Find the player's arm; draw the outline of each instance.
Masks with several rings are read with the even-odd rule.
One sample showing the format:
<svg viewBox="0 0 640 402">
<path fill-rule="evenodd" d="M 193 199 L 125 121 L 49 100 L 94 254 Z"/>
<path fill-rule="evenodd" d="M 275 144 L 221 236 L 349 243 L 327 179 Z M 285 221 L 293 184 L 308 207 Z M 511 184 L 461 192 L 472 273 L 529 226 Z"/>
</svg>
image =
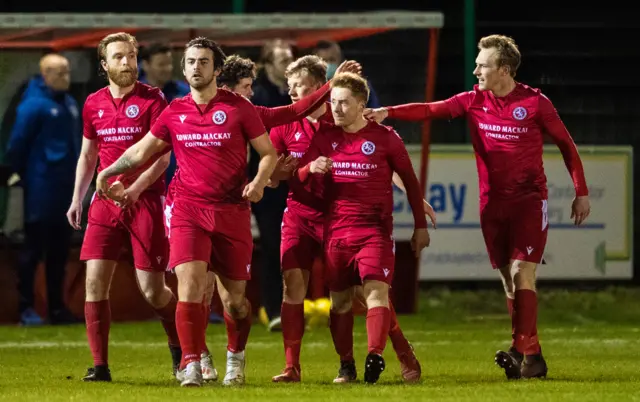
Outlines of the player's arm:
<svg viewBox="0 0 640 402">
<path fill-rule="evenodd" d="M 539 98 L 538 110 L 539 112 L 539 122 L 544 132 L 549 135 L 560 150 L 567 168 L 574 184 L 576 195 L 572 205 L 572 212 L 571 217 L 576 225 L 581 224 L 588 216 L 590 212 L 590 204 L 588 196 L 588 189 L 582 163 L 576 145 L 550 100 L 542 94 Z"/>
<path fill-rule="evenodd" d="M 423 198 L 421 193 L 421 189 L 408 153 L 401 138 L 395 132 L 389 136 L 389 163 L 393 171 L 397 172 L 405 186 L 408 201 L 411 207 L 414 220 L 414 232 L 411 243 L 417 257 L 419 256 L 422 249 L 428 246 L 430 242 L 426 219 L 422 209 Z"/>
<path fill-rule="evenodd" d="M 168 146 L 167 142 L 157 137 L 150 131 L 139 141 L 127 149 L 119 159 L 99 173 L 96 183 L 97 190 L 101 195 L 107 192 L 106 182 L 109 178 L 120 174 L 130 172 L 136 170 L 149 160 L 154 155 L 163 151 Z"/>
<path fill-rule="evenodd" d="M 270 179 L 269 187 L 276 188 L 279 184 L 280 181 L 287 180 L 291 177 L 292 172 L 295 168 L 297 166 L 298 160 L 291 155 L 285 156 L 287 151 L 286 144 L 284 139 L 285 133 L 285 128 L 281 126 L 273 128 L 270 132 L 269 136 L 278 156 L 276 165 Z"/>
<path fill-rule="evenodd" d="M 94 175 L 96 169 L 99 153 L 97 139 L 97 134 L 92 123 L 92 116 L 90 102 L 85 102 L 83 109 L 83 136 L 80 153 L 77 164 L 74 188 L 71 205 L 67 213 L 67 217 L 70 224 L 74 229 L 81 230 L 82 203 Z"/>
<path fill-rule="evenodd" d="M 152 165 L 136 178 L 136 180 L 125 190 L 123 190 L 122 198 L 120 201 L 121 206 L 126 207 L 136 201 L 141 193 L 154 183 L 166 170 L 169 165 L 171 152 L 170 149 L 163 149 L 164 153 L 154 154 L 151 160 L 155 160 Z M 153 127 L 163 111 L 168 105 L 166 99 L 159 89 L 155 98 L 149 109 L 151 126 Z M 126 175 L 123 174 L 119 179 Z"/>
<path fill-rule="evenodd" d="M 293 104 L 289 105 L 271 108 L 255 106 L 260 115 L 261 119 L 267 130 L 282 125 L 288 124 L 307 116 L 321 106 L 328 96 L 330 92 L 330 85 L 328 81 L 327 83 L 310 95 L 301 99 Z"/>
<path fill-rule="evenodd" d="M 332 169 L 332 160 L 322 155 L 321 149 L 318 142 L 321 141 L 322 136 L 319 130 L 314 136 L 307 150 L 301 159 L 298 165 L 300 167 L 295 169 L 292 174 L 292 177 L 302 183 L 306 183 L 310 178 L 312 174 L 324 174 L 328 172 Z"/>
<path fill-rule="evenodd" d="M 71 205 L 67 213 L 67 217 L 70 224 L 74 229 L 81 230 L 82 203 L 93 178 L 96 169 L 98 158 L 98 151 L 97 140 L 88 138 L 85 135 L 82 140 L 81 150 L 77 164 L 74 188 Z"/>
<path fill-rule="evenodd" d="M 270 178 L 276 166 L 278 160 L 278 156 L 276 151 L 272 144 L 268 134 L 266 132 L 263 134 L 250 140 L 250 144 L 260 156 L 260 160 L 258 166 L 258 170 L 252 182 L 247 185 L 243 192 L 243 196 L 252 202 L 259 202 L 263 195 L 264 187 L 270 184 Z"/>
<path fill-rule="evenodd" d="M 431 205 L 426 199 L 423 199 L 423 209 L 424 213 L 428 216 L 434 228 L 438 227 L 437 226 L 437 219 L 435 211 Z M 392 177 L 392 181 L 402 192 L 406 194 L 406 189 L 402 180 L 398 173 L 394 171 Z"/>
<path fill-rule="evenodd" d="M 260 156 L 257 173 L 253 180 L 245 186 L 242 196 L 252 202 L 257 202 L 262 198 L 265 186 L 269 184 L 270 178 L 275 168 L 278 157 L 274 147 L 255 107 L 247 100 L 242 97 L 242 102 L 239 104 L 241 116 L 240 120 L 243 133 L 250 144 Z"/>
<path fill-rule="evenodd" d="M 475 95 L 475 91 L 471 91 L 458 94 L 446 100 L 427 103 L 413 103 L 373 109 L 365 109 L 364 114 L 365 118 L 379 122 L 387 118 L 410 121 L 422 121 L 432 119 L 450 119 L 463 116 L 466 112 Z"/>
</svg>

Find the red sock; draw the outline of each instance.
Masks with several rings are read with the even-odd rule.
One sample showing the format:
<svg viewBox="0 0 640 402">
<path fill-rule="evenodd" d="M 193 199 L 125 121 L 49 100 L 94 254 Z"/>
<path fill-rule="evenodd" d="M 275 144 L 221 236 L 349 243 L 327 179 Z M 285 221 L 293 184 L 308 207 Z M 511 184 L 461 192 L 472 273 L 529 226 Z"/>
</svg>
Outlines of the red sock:
<svg viewBox="0 0 640 402">
<path fill-rule="evenodd" d="M 248 309 L 247 315 L 241 319 L 235 319 L 225 312 L 223 313 L 226 326 L 228 341 L 227 350 L 233 353 L 238 353 L 244 351 L 246 346 L 252 322 L 251 306 L 249 302 L 245 299 Z"/>
<path fill-rule="evenodd" d="M 207 346 L 206 341 L 206 331 L 209 323 L 210 307 L 211 306 L 204 302 L 202 308 L 203 306 L 204 322 L 204 334 L 203 339 L 202 337 L 203 342 L 201 346 L 201 351 L 206 354 L 209 355 L 210 353 Z"/>
<path fill-rule="evenodd" d="M 285 351 L 286 367 L 295 367 L 300 369 L 300 358 L 301 342 L 304 332 L 305 327 L 304 314 L 304 304 L 292 304 L 283 302 L 281 308 L 282 333 L 283 337 Z"/>
<path fill-rule="evenodd" d="M 515 309 L 515 300 L 512 298 L 507 297 L 506 299 L 509 315 L 511 319 L 512 331 L 512 342 L 510 346 L 515 347 L 516 330 Z"/>
<path fill-rule="evenodd" d="M 200 346 L 202 343 L 202 338 L 204 334 L 202 329 L 203 321 L 202 316 L 203 312 L 202 307 L 202 303 L 182 302 L 177 302 L 176 317 L 176 324 L 180 342 L 182 349 L 182 360 L 180 366 L 181 370 L 189 363 L 200 360 Z"/>
<path fill-rule="evenodd" d="M 540 353 L 540 346 L 538 342 L 536 323 L 537 319 L 537 296 L 535 291 L 531 290 L 516 290 L 515 295 L 515 331 L 516 333 L 515 346 L 518 351 L 526 355 L 534 355 Z"/>
<path fill-rule="evenodd" d="M 330 314 L 330 329 L 336 351 L 340 357 L 340 361 L 353 361 L 353 334 L 354 318 L 353 311 L 351 310 L 342 314 L 335 313 L 331 310 Z"/>
<path fill-rule="evenodd" d="M 180 342 L 177 331 L 176 326 L 176 316 L 177 300 L 173 294 L 170 300 L 164 307 L 155 310 L 156 314 L 160 317 L 163 327 L 168 337 L 168 342 L 169 346 L 180 347 Z"/>
<path fill-rule="evenodd" d="M 85 302 L 85 311 L 86 331 L 88 340 L 95 366 L 104 365 L 108 365 L 108 343 L 111 317 L 111 313 L 109 300 L 103 300 L 95 302 Z"/>
<path fill-rule="evenodd" d="M 386 307 L 374 307 L 376 308 L 369 309 L 366 318 L 366 323 L 368 342 L 368 352 L 382 355 L 385 348 L 390 326 L 390 310 Z"/>
<path fill-rule="evenodd" d="M 397 355 L 402 355 L 410 350 L 410 346 L 408 341 L 405 337 L 401 329 L 400 329 L 395 310 L 391 302 L 389 302 L 390 323 L 389 328 L 389 337 L 391 341 L 393 348 Z"/>
</svg>

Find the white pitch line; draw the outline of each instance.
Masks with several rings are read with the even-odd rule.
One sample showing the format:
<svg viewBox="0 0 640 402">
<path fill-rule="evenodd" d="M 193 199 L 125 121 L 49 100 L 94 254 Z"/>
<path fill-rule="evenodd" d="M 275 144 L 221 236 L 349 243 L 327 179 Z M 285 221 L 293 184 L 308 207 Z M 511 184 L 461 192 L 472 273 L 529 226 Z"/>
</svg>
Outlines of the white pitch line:
<svg viewBox="0 0 640 402">
<path fill-rule="evenodd" d="M 88 343 L 84 341 L 28 341 L 24 342 L 0 342 L 0 349 L 37 349 L 60 348 L 88 348 Z M 554 339 L 542 340 L 540 344 L 585 345 L 592 345 L 596 344 L 600 346 L 615 347 L 640 343 L 640 339 L 608 338 L 584 338 L 580 339 Z M 462 341 L 440 340 L 442 341 L 425 341 L 411 342 L 416 347 L 444 346 L 464 344 L 465 345 L 490 345 L 507 344 L 506 342 L 496 341 L 479 341 L 475 340 L 469 341 L 460 340 Z M 111 347 L 134 348 L 167 348 L 166 342 L 144 342 L 114 341 L 109 344 Z M 279 346 L 280 342 L 270 342 L 254 341 L 248 340 L 247 349 L 262 349 L 273 348 Z M 303 342 L 303 348 L 332 348 L 330 341 L 324 342 Z"/>
</svg>

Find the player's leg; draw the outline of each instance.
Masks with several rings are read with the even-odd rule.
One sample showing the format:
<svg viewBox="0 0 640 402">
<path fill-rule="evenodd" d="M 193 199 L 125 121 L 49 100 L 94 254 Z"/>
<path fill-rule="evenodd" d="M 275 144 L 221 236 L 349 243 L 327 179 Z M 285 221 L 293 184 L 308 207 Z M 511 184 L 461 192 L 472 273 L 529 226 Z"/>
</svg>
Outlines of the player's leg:
<svg viewBox="0 0 640 402">
<path fill-rule="evenodd" d="M 480 214 L 481 227 L 483 236 L 491 265 L 495 270 L 499 270 L 505 290 L 505 294 L 509 313 L 512 320 L 512 328 L 515 318 L 515 310 L 511 308 L 514 304 L 513 296 L 512 283 L 509 273 L 510 243 L 511 243 L 508 220 L 504 213 L 505 207 L 495 202 L 484 203 L 481 207 Z M 505 351 L 500 350 L 496 352 L 494 360 L 497 365 L 504 370 L 505 374 L 508 379 L 520 379 L 522 356 L 518 354 L 515 348 L 511 347 L 509 350 Z"/>
<path fill-rule="evenodd" d="M 165 234 L 164 225 L 163 202 L 162 197 L 151 192 L 145 192 L 135 204 L 123 213 L 123 224 L 129 231 L 137 280 L 141 292 L 160 319 L 168 339 L 168 346 L 172 359 L 172 371 L 175 376 L 180 364 L 182 352 L 176 326 L 176 317 L 177 299 L 165 282 L 165 274 L 168 258 L 169 244 Z"/>
<path fill-rule="evenodd" d="M 283 282 L 283 301 L 280 314 L 282 325 L 282 331 L 285 354 L 286 366 L 282 373 L 272 378 L 273 382 L 299 382 L 301 378 L 300 355 L 302 339 L 305 327 L 304 312 L 304 300 L 307 293 L 311 271 L 315 257 L 321 252 L 320 241 L 310 234 L 313 229 L 308 222 L 296 218 L 295 214 L 287 210 L 284 215 L 282 224 L 281 259 Z"/>
<path fill-rule="evenodd" d="M 152 271 L 140 269 L 136 269 L 136 277 L 139 288 L 144 297 L 159 317 L 168 339 L 168 346 L 172 359 L 172 372 L 175 377 L 181 361 L 182 351 L 176 326 L 176 317 L 177 299 L 169 287 L 165 284 L 165 275 L 164 271 Z"/>
<path fill-rule="evenodd" d="M 80 261 L 86 261 L 85 291 L 85 306 L 84 310 L 87 336 L 95 366 L 89 369 L 83 379 L 85 381 L 111 381 L 111 375 L 108 366 L 108 343 L 111 319 L 111 313 L 109 299 L 109 291 L 113 275 L 122 248 L 124 244 L 125 232 L 119 225 L 119 209 L 108 201 L 94 197 L 88 213 L 88 223 L 83 242 L 80 257 Z"/>
<path fill-rule="evenodd" d="M 207 273 L 207 280 L 203 305 L 204 317 L 205 320 L 203 325 L 204 331 L 201 348 L 201 360 L 200 360 L 203 378 L 206 381 L 214 381 L 218 379 L 218 373 L 215 368 L 213 358 L 206 344 L 206 333 L 208 325 L 212 300 L 215 292 L 216 280 L 215 274 L 210 268 Z"/>
<path fill-rule="evenodd" d="M 223 211 L 214 211 L 215 229 L 212 238 L 213 247 L 211 257 L 212 267 L 216 270 L 218 290 L 223 307 L 228 340 L 226 373 L 222 385 L 240 385 L 245 383 L 245 349 L 252 323 L 251 306 L 246 297 L 246 282 L 251 279 L 251 261 L 253 249 L 253 240 L 251 230 L 250 210 L 239 208 L 235 210 Z"/>
<path fill-rule="evenodd" d="M 511 223 L 511 236 L 513 240 L 511 253 L 510 272 L 514 284 L 515 314 L 515 348 L 525 356 L 521 372 L 523 378 L 545 377 L 547 373 L 547 366 L 542 354 L 537 332 L 537 307 L 536 274 L 537 264 L 541 262 L 546 244 L 548 227 L 547 200 L 533 200 L 520 201 L 512 210 Z"/>
<path fill-rule="evenodd" d="M 421 376 L 421 366 L 414 351 L 413 347 L 405 337 L 400 327 L 392 301 L 389 299 L 390 322 L 389 331 L 389 335 L 393 348 L 400 363 L 401 375 L 406 382 L 415 382 L 420 380 Z M 366 312 L 366 299 L 364 295 L 364 291 L 363 286 L 354 286 L 355 293 L 354 300 L 354 304 L 357 303 L 363 306 Z"/>
<path fill-rule="evenodd" d="M 178 281 L 178 300 L 176 311 L 176 323 L 180 344 L 182 348 L 182 359 L 177 376 L 183 386 L 201 386 L 203 382 L 201 363 L 201 347 L 204 335 L 204 323 L 202 303 L 206 281 L 208 261 L 194 260 L 176 265 L 175 271 Z M 177 234 L 175 228 L 172 237 Z"/>
<path fill-rule="evenodd" d="M 176 311 L 176 325 L 182 351 L 182 360 L 176 378 L 180 381 L 182 386 L 200 386 L 203 382 L 201 363 L 201 349 L 204 342 L 204 310 L 202 306 L 207 282 L 207 272 L 210 262 L 212 248 L 210 234 L 213 218 L 212 214 L 208 211 L 196 208 L 186 204 L 181 204 L 172 208 L 171 220 L 170 248 L 169 267 L 174 267 L 178 282 L 178 301 Z"/>
<path fill-rule="evenodd" d="M 354 317 L 352 304 L 353 296 L 353 289 L 349 286 L 330 286 L 330 289 L 336 289 L 347 288 L 343 290 L 330 290 L 331 309 L 330 310 L 330 330 L 335 349 L 340 358 L 340 366 L 337 377 L 332 381 L 335 383 L 347 383 L 356 381 L 357 375 L 353 350 L 353 337 Z M 328 276 L 335 278 L 335 275 L 329 274 Z M 330 283 L 337 283 L 333 279 Z"/>
<path fill-rule="evenodd" d="M 340 366 L 337 377 L 332 381 L 336 383 L 346 383 L 356 381 L 357 375 L 353 350 L 353 328 L 354 324 L 353 301 L 354 269 L 354 262 L 355 252 L 348 247 L 347 239 L 327 239 L 324 246 L 325 280 L 330 292 L 331 306 L 330 310 L 329 325 L 331 334 L 335 349 L 340 358 Z"/>
<path fill-rule="evenodd" d="M 356 262 L 359 274 L 363 284 L 364 296 L 366 300 L 367 310 L 366 322 L 368 341 L 368 353 L 365 363 L 364 380 L 369 383 L 374 383 L 378 381 L 380 375 L 385 368 L 385 363 L 382 355 L 385 348 L 390 326 L 391 314 L 389 306 L 389 290 L 393 277 L 395 262 L 395 245 L 391 237 L 381 236 L 381 238 L 368 240 L 357 253 Z"/>
<path fill-rule="evenodd" d="M 86 332 L 94 364 L 92 368 L 88 369 L 87 374 L 83 377 L 83 381 L 111 381 L 111 376 L 108 364 L 108 347 L 111 318 L 109 295 L 110 286 L 117 262 L 113 260 L 87 260 L 86 265 L 85 294 L 85 302 L 84 311 L 86 326 Z"/>
<path fill-rule="evenodd" d="M 219 275 L 217 276 L 217 288 L 220 295 L 223 306 L 228 341 L 227 348 L 227 361 L 225 377 L 224 376 L 223 385 L 242 385 L 245 381 L 245 350 L 249 335 L 252 321 L 251 310 L 251 306 L 245 295 L 246 285 L 246 280 L 235 280 Z"/>
</svg>

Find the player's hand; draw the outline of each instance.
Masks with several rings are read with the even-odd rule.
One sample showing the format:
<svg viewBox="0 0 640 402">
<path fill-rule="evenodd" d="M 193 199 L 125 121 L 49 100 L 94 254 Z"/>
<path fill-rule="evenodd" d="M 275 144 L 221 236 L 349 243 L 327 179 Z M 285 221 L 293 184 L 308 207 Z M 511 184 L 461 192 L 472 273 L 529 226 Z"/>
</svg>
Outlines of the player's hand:
<svg viewBox="0 0 640 402">
<path fill-rule="evenodd" d="M 108 189 L 107 178 L 103 173 L 104 172 L 100 172 L 97 177 L 96 180 L 96 192 L 98 196 L 104 198 L 107 194 Z"/>
<path fill-rule="evenodd" d="M 278 159 L 270 180 L 280 181 L 284 181 L 289 179 L 292 173 L 298 165 L 299 160 L 291 155 L 285 157 L 282 154 Z"/>
<path fill-rule="evenodd" d="M 382 121 L 388 117 L 388 111 L 387 109 L 383 107 L 384 108 L 377 108 L 373 109 L 369 108 L 364 109 L 363 114 L 363 115 L 366 119 L 374 121 L 378 123 L 382 122 Z"/>
<path fill-rule="evenodd" d="M 411 246 L 413 251 L 415 252 L 415 256 L 418 257 L 420 256 L 422 249 L 429 246 L 430 242 L 430 236 L 428 231 L 425 227 L 421 229 L 415 229 L 411 241 Z"/>
<path fill-rule="evenodd" d="M 590 202 L 588 196 L 581 196 L 574 198 L 571 210 L 571 219 L 573 219 L 575 225 L 579 225 L 584 222 L 590 213 Z"/>
<path fill-rule="evenodd" d="M 142 191 L 137 190 L 132 186 L 124 190 L 121 197 L 115 201 L 115 205 L 123 209 L 127 209 L 137 202 Z"/>
<path fill-rule="evenodd" d="M 258 183 L 254 180 L 246 185 L 243 191 L 243 198 L 247 199 L 251 202 L 255 203 L 261 200 L 263 196 L 264 190 L 264 186 Z"/>
<path fill-rule="evenodd" d="M 436 214 L 432 206 L 425 200 L 423 200 L 423 206 L 424 212 L 429 218 L 435 230 L 436 228 L 437 230 L 437 223 Z"/>
<path fill-rule="evenodd" d="M 340 64 L 337 68 L 335 74 L 336 75 L 342 73 L 352 73 L 360 75 L 362 71 L 362 67 L 357 61 L 351 60 L 346 60 Z"/>
<path fill-rule="evenodd" d="M 78 201 L 72 201 L 70 208 L 66 214 L 69 224 L 76 230 L 81 230 L 81 221 L 83 208 L 82 206 L 82 202 Z"/>
<path fill-rule="evenodd" d="M 332 160 L 324 156 L 320 156 L 310 164 L 310 172 L 315 173 L 324 174 L 328 172 L 332 169 Z"/>
</svg>

